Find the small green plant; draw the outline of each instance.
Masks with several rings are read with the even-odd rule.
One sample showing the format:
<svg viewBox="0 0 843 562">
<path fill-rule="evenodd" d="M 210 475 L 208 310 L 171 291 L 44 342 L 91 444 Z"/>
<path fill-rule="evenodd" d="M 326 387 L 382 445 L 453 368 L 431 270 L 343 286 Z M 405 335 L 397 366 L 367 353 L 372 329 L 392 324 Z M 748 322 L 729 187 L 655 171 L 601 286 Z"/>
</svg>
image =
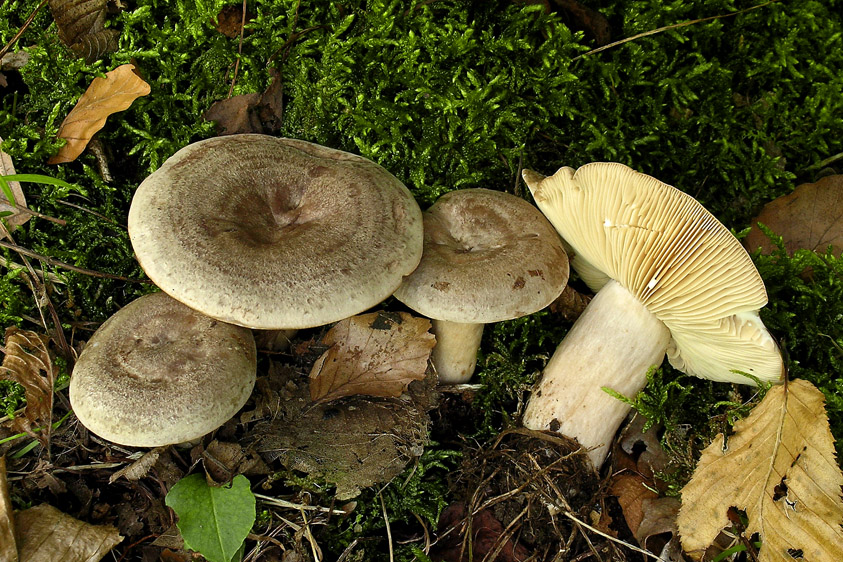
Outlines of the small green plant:
<svg viewBox="0 0 843 562">
<path fill-rule="evenodd" d="M 219 487 L 209 486 L 202 474 L 194 474 L 184 478 L 174 485 L 166 496 L 165 503 L 175 511 L 179 519 L 177 523 L 186 547 L 200 553 L 211 562 L 230 562 L 242 551 L 244 542 L 256 519 L 256 501 L 247 478 L 242 475 L 237 475 L 229 486 Z"/>
</svg>

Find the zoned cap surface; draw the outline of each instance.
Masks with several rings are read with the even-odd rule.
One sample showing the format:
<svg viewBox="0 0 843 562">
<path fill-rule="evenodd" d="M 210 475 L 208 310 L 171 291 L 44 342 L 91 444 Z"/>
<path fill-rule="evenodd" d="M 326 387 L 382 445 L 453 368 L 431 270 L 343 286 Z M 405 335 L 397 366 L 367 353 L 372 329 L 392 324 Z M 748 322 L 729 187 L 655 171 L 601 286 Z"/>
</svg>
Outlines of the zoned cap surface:
<svg viewBox="0 0 843 562">
<path fill-rule="evenodd" d="M 314 328 L 358 313 L 386 299 L 417 265 L 422 253 L 422 228 L 421 211 L 407 188 L 384 168 L 362 157 L 298 140 L 244 134 L 208 139 L 184 147 L 141 183 L 133 199 L 128 218 L 129 233 L 137 258 L 147 275 L 165 292 L 196 310 L 226 322 L 257 329 Z"/>
<path fill-rule="evenodd" d="M 424 252 L 420 264 L 394 294 L 397 298 L 418 312 L 434 319 L 465 323 L 491 323 L 519 317 L 538 311 L 551 303 L 565 287 L 569 273 L 567 257 L 558 234 L 537 208 L 516 196 L 486 189 L 475 188 L 453 191 L 442 196 L 424 214 Z"/>
<path fill-rule="evenodd" d="M 218 321 L 203 315 L 162 293 L 154 293 L 135 300 L 108 319 L 93 335 L 76 362 L 70 382 L 70 399 L 73 410 L 84 426 L 104 439 L 127 446 L 153 447 L 189 441 L 205 435 L 230 419 L 246 402 L 254 386 L 256 373 L 256 355 L 254 339 L 250 330 Z"/>
</svg>

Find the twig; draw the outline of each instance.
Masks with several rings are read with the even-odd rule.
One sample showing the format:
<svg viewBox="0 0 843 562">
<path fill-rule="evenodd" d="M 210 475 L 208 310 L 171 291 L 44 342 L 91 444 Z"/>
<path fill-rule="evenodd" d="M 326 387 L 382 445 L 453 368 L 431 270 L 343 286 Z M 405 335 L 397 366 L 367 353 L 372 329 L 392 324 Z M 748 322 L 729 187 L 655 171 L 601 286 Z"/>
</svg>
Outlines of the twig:
<svg viewBox="0 0 843 562">
<path fill-rule="evenodd" d="M 391 529 L 385 504 L 382 493 L 379 493 L 380 502 L 385 523 L 388 542 L 389 554 L 389 558 L 390 562 L 394 562 L 393 542 L 391 533 Z"/>
<path fill-rule="evenodd" d="M 56 259 L 42 255 L 22 247 L 16 244 L 0 241 L 0 247 L 4 247 L 15 251 L 21 255 L 30 257 L 44 262 L 50 265 L 94 277 L 110 279 L 133 283 L 151 283 L 151 280 L 141 279 L 134 279 L 125 277 L 96 271 L 71 265 Z M 34 269 L 31 273 L 35 274 Z"/>
<path fill-rule="evenodd" d="M 603 537 L 604 538 L 633 550 L 660 562 L 669 562 L 669 561 L 651 552 L 611 536 L 587 524 L 576 517 L 569 512 L 563 512 L 563 515 L 567 517 L 576 523 Z"/>
<path fill-rule="evenodd" d="M 686 27 L 691 25 L 740 15 L 767 6 L 780 0 L 769 0 L 769 1 L 741 10 L 724 14 L 693 20 L 678 23 L 643 32 L 608 44 L 583 53 L 571 59 L 572 62 L 584 57 L 595 54 L 637 39 L 660 33 L 664 31 Z"/>
<path fill-rule="evenodd" d="M 339 515 L 346 515 L 345 511 L 328 508 L 320 506 L 314 506 L 294 503 L 281 499 L 259 494 L 254 494 L 255 497 L 262 500 L 267 503 L 278 507 L 305 510 L 319 511 Z"/>
<path fill-rule="evenodd" d="M 238 55 L 235 64 L 234 72 L 231 85 L 227 97 L 231 98 L 235 86 L 241 60 L 242 56 L 242 49 L 244 37 L 244 29 L 246 20 L 247 4 L 247 0 L 243 0 L 242 7 L 241 22 L 241 26 L 238 47 Z"/>
<path fill-rule="evenodd" d="M 7 53 L 22 35 L 34 19 L 38 11 L 46 4 L 48 0 L 42 0 L 38 6 L 32 11 L 18 32 L 13 37 L 0 51 L 0 60 Z"/>
<path fill-rule="evenodd" d="M 42 270 L 36 272 L 40 277 L 48 279 L 51 283 L 58 284 L 66 284 L 65 280 L 51 272 L 46 272 Z M 0 267 L 5 267 L 10 270 L 15 269 L 26 269 L 26 267 L 22 264 L 8 260 L 0 255 Z"/>
<path fill-rule="evenodd" d="M 45 215 L 22 206 L 15 206 L 15 212 L 26 214 L 52 222 L 61 226 L 66 226 L 66 222 L 65 220 Z"/>
<path fill-rule="evenodd" d="M 805 171 L 809 171 L 822 168 L 837 161 L 838 160 L 843 159 L 843 152 L 841 152 L 804 168 Z"/>
</svg>

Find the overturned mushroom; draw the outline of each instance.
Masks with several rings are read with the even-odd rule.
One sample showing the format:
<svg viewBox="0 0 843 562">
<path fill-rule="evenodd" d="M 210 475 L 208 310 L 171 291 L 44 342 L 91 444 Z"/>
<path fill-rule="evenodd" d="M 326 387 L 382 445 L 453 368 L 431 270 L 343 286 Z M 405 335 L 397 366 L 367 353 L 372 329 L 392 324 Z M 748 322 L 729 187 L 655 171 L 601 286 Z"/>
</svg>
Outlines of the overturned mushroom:
<svg viewBox="0 0 843 562">
<path fill-rule="evenodd" d="M 319 326 L 357 314 L 387 298 L 417 265 L 422 253 L 422 212 L 406 187 L 386 170 L 365 158 L 303 141 L 251 134 L 212 138 L 189 145 L 177 152 L 139 186 L 131 205 L 128 220 L 130 238 L 138 259 L 145 272 L 163 291 L 200 312 L 223 321 L 256 329 L 297 329 Z"/>
<path fill-rule="evenodd" d="M 736 238 L 692 197 L 651 177 L 617 163 L 593 163 L 576 170 L 564 167 L 548 178 L 526 169 L 523 175 L 537 203 L 572 250 L 571 265 L 591 288 L 598 292 L 551 358 L 526 408 L 523 423 L 530 429 L 550 429 L 578 439 L 588 449 L 596 467 L 602 464 L 616 430 L 630 408 L 601 389 L 607 387 L 632 397 L 645 386 L 647 369 L 662 362 L 666 352 L 671 365 L 691 375 L 718 381 L 754 384 L 752 379 L 733 371 L 743 371 L 763 381 L 780 381 L 784 371 L 779 349 L 759 318 L 758 310 L 768 302 L 763 282 L 749 257 Z"/>
<path fill-rule="evenodd" d="M 454 191 L 443 196 L 424 213 L 424 251 L 420 264 L 394 294 L 397 298 L 418 312 L 431 318 L 437 343 L 431 355 L 441 382 L 454 384 L 468 381 L 473 373 L 484 324 L 516 318 L 541 310 L 559 296 L 568 280 L 568 261 L 558 234 L 536 208 L 520 198 L 504 193 L 479 188 Z"/>
<path fill-rule="evenodd" d="M 254 386 L 256 374 L 256 353 L 254 339 L 248 329 L 220 322 L 197 312 L 161 292 L 139 298 L 127 305 L 106 321 L 90 339 L 74 367 L 69 390 L 71 405 L 79 421 L 92 432 L 109 441 L 128 446 L 152 447 L 189 441 L 200 437 L 222 425 L 244 405 Z"/>
</svg>

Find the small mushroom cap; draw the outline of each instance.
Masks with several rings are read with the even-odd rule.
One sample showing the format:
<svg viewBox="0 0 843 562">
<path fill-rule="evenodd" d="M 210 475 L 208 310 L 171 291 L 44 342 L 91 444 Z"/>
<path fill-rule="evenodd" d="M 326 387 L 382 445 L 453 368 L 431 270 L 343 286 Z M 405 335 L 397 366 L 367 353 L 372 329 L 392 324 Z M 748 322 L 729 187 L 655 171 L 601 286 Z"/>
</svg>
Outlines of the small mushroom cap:
<svg viewBox="0 0 843 562">
<path fill-rule="evenodd" d="M 463 323 L 491 323 L 519 317 L 538 311 L 551 303 L 565 287 L 569 273 L 567 257 L 558 235 L 538 209 L 516 196 L 486 189 L 475 188 L 449 192 L 437 200 L 424 214 L 424 251 L 420 264 L 394 294 L 397 298 L 418 312 L 434 319 Z"/>
<path fill-rule="evenodd" d="M 141 183 L 133 199 L 128 218 L 129 233 L 137 258 L 147 275 L 165 292 L 198 311 L 226 322 L 257 329 L 298 329 L 318 326 L 357 314 L 388 297 L 417 265 L 422 253 L 422 213 L 408 189 L 385 169 L 362 157 L 302 141 L 247 134 L 208 139 L 184 147 Z"/>
<path fill-rule="evenodd" d="M 109 441 L 128 446 L 152 447 L 189 441 L 203 436 L 226 422 L 245 404 L 254 386 L 256 374 L 256 353 L 254 339 L 249 329 L 220 322 L 197 312 L 161 292 L 139 298 L 127 305 L 106 321 L 89 340 L 74 367 L 69 390 L 71 405 L 80 422 L 92 432 Z"/>
<path fill-rule="evenodd" d="M 777 346 L 757 316 L 758 309 L 766 304 L 767 296 L 763 282 L 748 254 L 728 229 L 692 197 L 654 178 L 617 163 L 591 163 L 578 169 L 562 168 L 549 178 L 525 169 L 523 176 L 537 203 L 572 251 L 571 265 L 594 291 L 599 290 L 611 277 L 627 289 L 670 329 L 673 338 L 669 355 L 671 363 L 688 373 L 715 380 L 751 383 L 747 378 L 730 372 L 736 368 L 765 380 L 779 381 L 783 372 L 783 363 Z"/>
</svg>

